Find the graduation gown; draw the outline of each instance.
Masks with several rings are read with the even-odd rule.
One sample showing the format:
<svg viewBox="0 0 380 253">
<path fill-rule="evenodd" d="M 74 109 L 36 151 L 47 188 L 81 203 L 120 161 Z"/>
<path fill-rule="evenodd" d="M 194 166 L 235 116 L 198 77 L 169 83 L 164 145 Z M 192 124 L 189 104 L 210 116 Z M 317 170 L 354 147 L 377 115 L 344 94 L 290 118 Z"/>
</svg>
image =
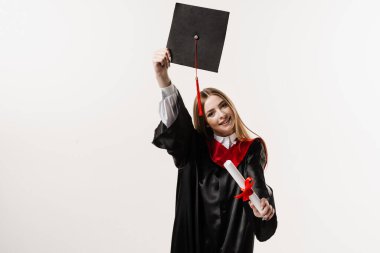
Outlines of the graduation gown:
<svg viewBox="0 0 380 253">
<path fill-rule="evenodd" d="M 178 99 L 179 113 L 174 123 L 168 128 L 161 121 L 155 130 L 153 144 L 158 147 L 166 150 L 173 158 L 178 173 L 176 194 L 175 217 L 172 236 L 171 253 L 253 253 L 254 236 L 260 241 L 266 241 L 275 233 L 277 226 L 277 218 L 276 213 L 268 222 L 254 216 L 253 211 L 248 203 L 233 197 L 241 193 L 239 186 L 233 179 L 225 168 L 219 165 L 212 159 L 209 143 L 194 129 L 191 118 L 179 93 Z M 266 154 L 265 145 L 261 138 L 256 138 L 244 149 L 237 167 L 244 178 L 252 177 L 255 183 L 253 189 L 260 198 L 266 197 L 274 208 L 273 189 L 270 197 L 266 185 L 263 170 L 266 163 Z M 238 142 L 231 149 L 235 148 L 235 152 L 239 152 L 240 146 Z"/>
</svg>

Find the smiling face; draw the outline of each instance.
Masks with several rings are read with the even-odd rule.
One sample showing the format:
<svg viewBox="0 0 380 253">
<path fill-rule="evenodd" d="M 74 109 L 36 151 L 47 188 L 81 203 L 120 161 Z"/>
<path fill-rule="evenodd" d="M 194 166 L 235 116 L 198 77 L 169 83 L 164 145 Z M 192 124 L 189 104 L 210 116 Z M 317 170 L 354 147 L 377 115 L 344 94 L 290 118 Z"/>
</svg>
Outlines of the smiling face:
<svg viewBox="0 0 380 253">
<path fill-rule="evenodd" d="M 235 117 L 234 113 L 230 107 L 227 102 L 220 97 L 216 95 L 212 95 L 206 98 L 204 105 L 204 109 L 205 113 L 206 121 L 208 125 L 213 131 L 216 135 L 223 136 L 229 136 L 235 132 Z"/>
</svg>

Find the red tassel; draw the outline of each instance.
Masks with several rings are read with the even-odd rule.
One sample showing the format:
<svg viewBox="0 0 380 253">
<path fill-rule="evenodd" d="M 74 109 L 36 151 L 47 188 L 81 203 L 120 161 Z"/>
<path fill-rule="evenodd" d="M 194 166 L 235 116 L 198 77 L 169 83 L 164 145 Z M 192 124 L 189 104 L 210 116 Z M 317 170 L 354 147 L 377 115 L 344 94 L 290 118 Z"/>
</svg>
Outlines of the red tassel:
<svg viewBox="0 0 380 253">
<path fill-rule="evenodd" d="M 247 177 L 247 179 L 245 181 L 245 189 L 241 188 L 242 191 L 243 192 L 238 195 L 235 196 L 236 199 L 242 198 L 242 199 L 244 202 L 249 200 L 249 196 L 253 194 L 253 192 L 252 188 L 254 184 L 253 179 L 251 177 Z"/>
<path fill-rule="evenodd" d="M 199 84 L 197 73 L 198 64 L 197 51 L 197 45 L 198 39 L 199 39 L 197 35 L 195 37 L 194 35 L 195 47 L 195 63 L 196 79 L 195 77 L 196 83 L 197 94 L 198 110 L 199 116 L 201 117 L 203 116 L 203 112 L 202 108 L 200 95 Z"/>
<path fill-rule="evenodd" d="M 204 115 L 203 114 L 202 108 L 200 95 L 199 86 L 198 78 L 196 76 L 196 82 L 197 94 L 198 108 L 198 112 L 200 117 Z"/>
</svg>

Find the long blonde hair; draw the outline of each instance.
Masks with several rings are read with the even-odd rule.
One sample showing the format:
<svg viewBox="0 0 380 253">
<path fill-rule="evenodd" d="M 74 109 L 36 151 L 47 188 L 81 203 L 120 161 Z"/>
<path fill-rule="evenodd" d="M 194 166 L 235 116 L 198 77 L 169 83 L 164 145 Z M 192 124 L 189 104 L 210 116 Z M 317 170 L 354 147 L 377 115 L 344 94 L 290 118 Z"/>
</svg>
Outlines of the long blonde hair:
<svg viewBox="0 0 380 253">
<path fill-rule="evenodd" d="M 248 133 L 250 132 L 260 137 L 260 136 L 255 133 L 247 127 L 241 119 L 237 111 L 235 106 L 231 100 L 226 94 L 219 90 L 215 88 L 205 88 L 200 92 L 201 100 L 201 106 L 204 113 L 204 106 L 205 102 L 209 96 L 214 95 L 219 97 L 226 102 L 233 112 L 235 116 L 234 129 L 236 136 L 239 141 L 243 141 L 252 139 L 252 136 Z M 200 117 L 198 113 L 198 102 L 196 97 L 194 101 L 193 112 L 193 121 L 195 129 L 209 140 L 213 139 L 213 132 L 211 128 L 207 126 L 206 115 Z"/>
</svg>

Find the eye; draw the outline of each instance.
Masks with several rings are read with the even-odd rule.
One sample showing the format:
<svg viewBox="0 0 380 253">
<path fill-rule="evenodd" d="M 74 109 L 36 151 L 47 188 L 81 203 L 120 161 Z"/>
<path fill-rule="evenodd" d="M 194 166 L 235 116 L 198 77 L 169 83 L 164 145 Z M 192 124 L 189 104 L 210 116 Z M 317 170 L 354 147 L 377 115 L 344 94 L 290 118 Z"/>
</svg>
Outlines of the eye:
<svg viewBox="0 0 380 253">
<path fill-rule="evenodd" d="M 224 102 L 221 104 L 221 108 L 224 108 L 228 106 L 226 102 Z"/>
<path fill-rule="evenodd" d="M 208 115 L 207 113 L 207 117 L 212 117 L 214 115 L 214 111 L 212 113 L 211 111 Z"/>
</svg>

